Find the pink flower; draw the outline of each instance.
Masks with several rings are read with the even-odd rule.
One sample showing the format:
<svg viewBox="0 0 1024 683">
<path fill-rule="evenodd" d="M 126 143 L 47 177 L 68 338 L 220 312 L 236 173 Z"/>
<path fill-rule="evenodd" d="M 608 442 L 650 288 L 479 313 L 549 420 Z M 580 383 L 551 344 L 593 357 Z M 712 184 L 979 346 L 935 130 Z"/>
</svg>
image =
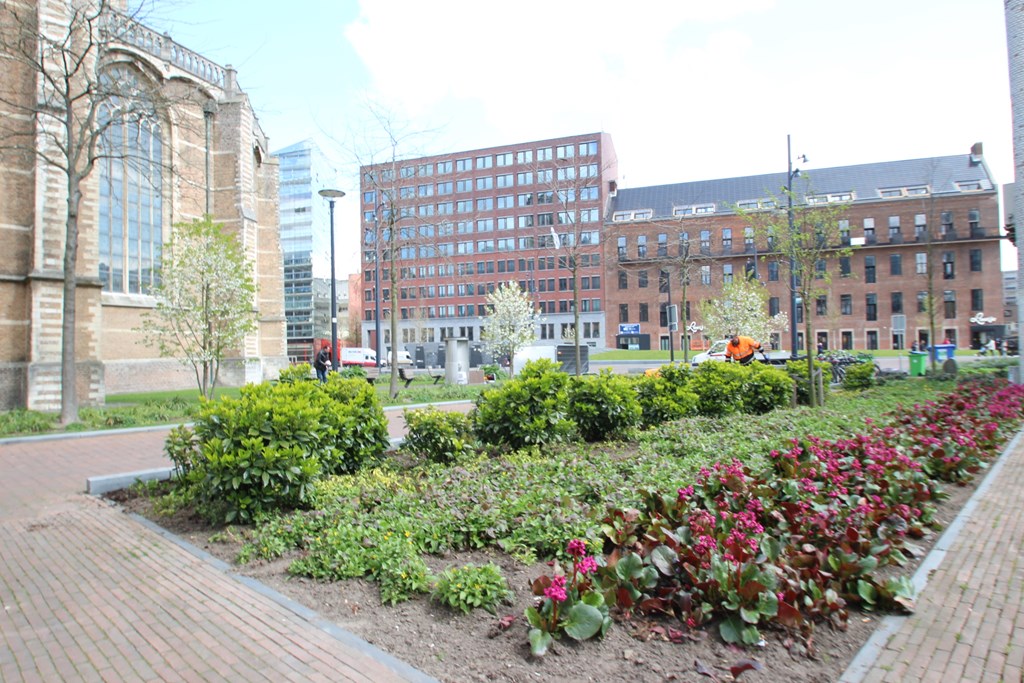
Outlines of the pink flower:
<svg viewBox="0 0 1024 683">
<path fill-rule="evenodd" d="M 579 572 L 584 575 L 590 574 L 596 572 L 598 567 L 596 559 L 591 556 L 585 556 L 577 563 L 576 567 Z"/>
<path fill-rule="evenodd" d="M 564 602 L 567 598 L 565 587 L 566 576 L 554 576 L 551 583 L 544 591 L 544 596 L 557 603 Z"/>
<path fill-rule="evenodd" d="M 570 556 L 577 558 L 583 557 L 586 552 L 586 546 L 584 541 L 580 539 L 573 539 L 568 543 L 567 551 Z"/>
</svg>

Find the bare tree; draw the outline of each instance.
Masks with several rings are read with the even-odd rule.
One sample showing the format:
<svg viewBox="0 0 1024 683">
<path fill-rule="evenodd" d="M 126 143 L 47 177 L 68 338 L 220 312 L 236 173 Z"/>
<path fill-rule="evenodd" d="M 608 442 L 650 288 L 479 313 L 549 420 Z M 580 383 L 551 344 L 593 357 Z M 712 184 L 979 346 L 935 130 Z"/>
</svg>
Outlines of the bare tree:
<svg viewBox="0 0 1024 683">
<path fill-rule="evenodd" d="M 573 323 L 562 336 L 573 343 L 575 358 L 575 375 L 582 375 L 581 330 L 581 270 L 590 267 L 601 254 L 600 243 L 601 221 L 604 208 L 593 202 L 600 197 L 600 182 L 607 168 L 599 167 L 595 157 L 581 157 L 580 163 L 576 164 L 576 146 L 567 144 L 562 147 L 555 167 L 536 164 L 533 171 L 542 189 L 537 193 L 537 208 L 541 209 L 550 204 L 551 212 L 539 211 L 537 221 L 544 220 L 549 228 L 548 234 L 543 232 L 544 223 L 536 236 L 536 247 L 545 248 L 556 257 L 558 268 L 568 270 L 570 278 L 568 286 L 572 294 Z"/>
<path fill-rule="evenodd" d="M 421 131 L 410 131 L 392 115 L 379 107 L 371 105 L 367 108 L 376 128 L 363 144 L 363 149 L 354 152 L 357 162 L 364 171 L 362 182 L 373 193 L 375 204 L 372 231 L 368 231 L 364 240 L 363 263 L 377 266 L 374 274 L 386 275 L 388 290 L 382 290 L 380 282 L 374 281 L 377 296 L 382 303 L 388 303 L 388 321 L 393 360 L 397 359 L 399 309 L 399 270 L 397 264 L 401 249 L 417 249 L 420 243 L 428 244 L 434 242 L 433 236 L 418 237 L 416 229 L 416 201 L 408 186 L 400 183 L 407 167 L 402 161 L 420 156 L 413 153 L 412 147 L 416 139 L 426 134 Z M 398 395 L 398 363 L 390 363 L 390 378 L 389 393 L 393 397 Z M 382 348 L 381 340 L 377 339 L 378 353 Z M 381 273 L 381 265 L 386 265 L 386 273 Z"/>
<path fill-rule="evenodd" d="M 38 2 L 0 2 L 0 67 L 5 75 L 0 81 L 0 108 L 5 114 L 0 122 L 0 148 L 9 158 L 40 164 L 64 177 L 63 191 L 66 209 L 62 265 L 63 281 L 61 359 L 61 423 L 77 422 L 79 405 L 76 383 L 76 294 L 79 284 L 79 222 L 87 181 L 100 160 L 124 153 L 106 142 L 107 133 L 117 126 L 150 121 L 167 105 L 160 90 L 133 76 L 123 67 L 125 60 L 117 48 L 123 44 L 116 26 L 125 26 L 124 17 L 117 12 L 110 0 L 94 0 L 83 2 L 50 3 L 49 8 L 61 11 L 41 11 Z"/>
<path fill-rule="evenodd" d="M 814 375 L 814 355 L 811 351 L 812 311 L 811 303 L 818 297 L 828 294 L 832 276 L 827 262 L 851 254 L 848 232 L 843 230 L 841 221 L 848 208 L 848 203 L 819 200 L 809 188 L 804 194 L 808 203 L 799 203 L 795 191 L 782 188 L 782 202 L 775 198 L 772 209 L 755 211 L 737 209 L 737 214 L 749 220 L 751 225 L 767 244 L 769 253 L 764 259 L 776 259 L 791 271 L 789 281 L 796 286 L 793 292 L 800 301 L 800 310 L 803 315 L 805 345 L 807 352 L 810 406 L 822 405 L 815 388 Z"/>
</svg>

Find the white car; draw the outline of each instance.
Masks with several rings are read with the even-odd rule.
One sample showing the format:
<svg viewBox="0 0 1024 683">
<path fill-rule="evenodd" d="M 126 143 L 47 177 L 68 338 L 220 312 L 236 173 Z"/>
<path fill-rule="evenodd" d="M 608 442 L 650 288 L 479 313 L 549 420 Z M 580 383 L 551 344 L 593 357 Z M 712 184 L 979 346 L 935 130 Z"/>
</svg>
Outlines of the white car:
<svg viewBox="0 0 1024 683">
<path fill-rule="evenodd" d="M 702 363 L 710 360 L 725 361 L 726 357 L 725 353 L 729 340 L 725 339 L 714 342 L 708 350 L 694 355 L 691 360 L 691 364 L 694 368 Z"/>
</svg>

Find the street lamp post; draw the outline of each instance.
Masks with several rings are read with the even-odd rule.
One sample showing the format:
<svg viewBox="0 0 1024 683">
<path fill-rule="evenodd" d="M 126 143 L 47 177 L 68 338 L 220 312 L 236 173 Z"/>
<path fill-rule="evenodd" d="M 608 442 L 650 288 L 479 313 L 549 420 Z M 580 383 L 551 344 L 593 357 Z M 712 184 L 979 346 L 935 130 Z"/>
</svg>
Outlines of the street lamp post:
<svg viewBox="0 0 1024 683">
<path fill-rule="evenodd" d="M 337 311 L 336 270 L 336 260 L 334 218 L 335 201 L 345 196 L 345 192 L 335 189 L 322 189 L 317 193 L 328 200 L 330 217 L 330 265 L 331 317 L 331 359 L 334 369 L 338 369 L 340 365 L 338 346 Z"/>
<path fill-rule="evenodd" d="M 798 356 L 797 346 L 798 342 L 797 319 L 797 280 L 795 250 L 795 239 L 793 205 L 793 177 L 799 174 L 799 169 L 793 169 L 792 163 L 790 135 L 787 134 L 787 182 L 786 187 L 788 204 L 787 213 L 790 247 L 789 261 L 790 279 L 791 343 L 791 359 L 795 360 Z M 798 159 L 806 162 L 806 156 L 802 155 Z"/>
<path fill-rule="evenodd" d="M 374 294 L 375 316 L 375 346 L 376 364 L 379 369 L 382 365 L 381 324 L 381 301 L 380 278 L 380 248 L 379 244 L 380 238 L 378 217 L 379 211 L 382 205 L 378 205 L 375 209 L 373 214 L 374 222 Z"/>
</svg>

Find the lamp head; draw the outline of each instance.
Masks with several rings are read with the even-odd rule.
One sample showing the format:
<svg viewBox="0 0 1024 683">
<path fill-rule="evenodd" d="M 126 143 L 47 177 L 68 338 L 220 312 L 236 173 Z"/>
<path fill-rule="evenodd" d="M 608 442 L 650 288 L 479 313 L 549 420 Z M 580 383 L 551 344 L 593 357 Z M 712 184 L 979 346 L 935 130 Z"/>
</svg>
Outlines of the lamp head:
<svg viewBox="0 0 1024 683">
<path fill-rule="evenodd" d="M 343 191 L 335 189 L 325 189 L 327 188 L 319 190 L 318 194 L 322 197 L 326 198 L 330 200 L 339 199 L 345 196 L 346 193 Z"/>
</svg>

